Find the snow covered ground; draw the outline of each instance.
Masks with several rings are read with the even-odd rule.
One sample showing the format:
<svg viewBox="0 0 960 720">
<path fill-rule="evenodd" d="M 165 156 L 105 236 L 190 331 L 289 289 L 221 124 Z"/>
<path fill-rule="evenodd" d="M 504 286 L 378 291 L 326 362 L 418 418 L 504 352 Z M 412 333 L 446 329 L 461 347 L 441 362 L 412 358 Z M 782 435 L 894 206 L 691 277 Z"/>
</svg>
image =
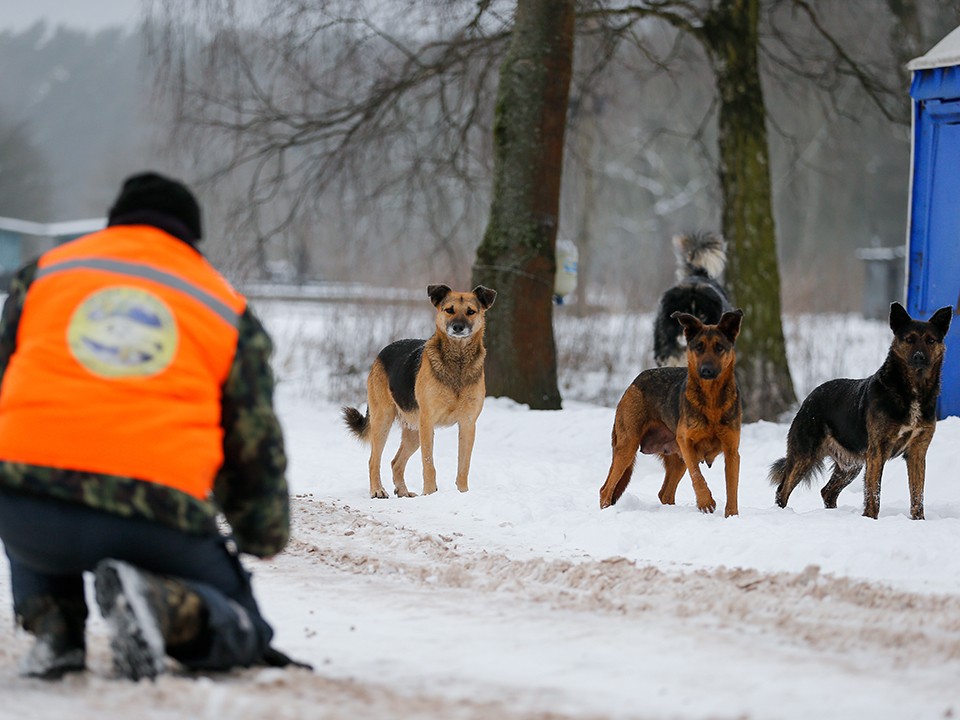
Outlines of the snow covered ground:
<svg viewBox="0 0 960 720">
<path fill-rule="evenodd" d="M 15 664 L 30 640 L 12 626 L 6 566 L 0 571 L 0 717 L 385 718 L 942 718 L 960 714 L 960 442 L 960 418 L 941 422 L 928 455 L 925 522 L 911 522 L 904 462 L 892 461 L 885 470 L 879 520 L 862 519 L 859 479 L 841 495 L 838 510 L 823 510 L 816 488 L 796 490 L 786 511 L 775 507 L 766 476 L 769 464 L 783 453 L 787 424 L 759 423 L 744 427 L 738 518 L 699 514 L 686 478 L 673 508 L 659 505 L 660 465 L 640 456 L 632 484 L 616 507 L 600 512 L 597 493 L 608 469 L 614 404 L 631 378 L 647 364 L 649 316 L 557 320 L 562 382 L 568 399 L 562 412 L 535 412 L 504 399 L 488 399 L 479 423 L 468 494 L 455 490 L 456 429 L 437 431 L 438 494 L 410 499 L 371 500 L 367 495 L 367 449 L 348 436 L 338 416 L 341 401 L 363 406 L 362 381 L 376 347 L 401 336 L 422 336 L 432 328 L 429 312 L 388 314 L 314 304 L 262 303 L 261 313 L 277 339 L 278 405 L 287 435 L 295 526 L 289 550 L 269 561 L 249 561 L 265 613 L 277 628 L 277 647 L 315 664 L 315 673 L 256 669 L 213 678 L 164 677 L 152 684 L 110 680 L 105 628 L 94 612 L 89 625 L 90 673 L 55 684 L 18 679 Z M 794 319 L 786 326 L 794 375 L 801 394 L 828 377 L 869 375 L 882 361 L 890 335 L 884 324 L 838 316 Z M 720 506 L 724 495 L 721 461 L 704 474 Z M 421 486 L 419 455 L 406 470 L 411 490 Z M 395 432 L 384 459 L 385 479 L 399 433 Z"/>
</svg>

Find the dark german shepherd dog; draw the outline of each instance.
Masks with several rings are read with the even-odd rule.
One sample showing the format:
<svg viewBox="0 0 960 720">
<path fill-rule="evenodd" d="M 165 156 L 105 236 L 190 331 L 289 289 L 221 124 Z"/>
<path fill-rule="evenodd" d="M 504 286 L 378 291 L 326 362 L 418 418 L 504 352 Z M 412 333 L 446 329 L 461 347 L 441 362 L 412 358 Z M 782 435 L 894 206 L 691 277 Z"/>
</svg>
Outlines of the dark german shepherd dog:
<svg viewBox="0 0 960 720">
<path fill-rule="evenodd" d="M 725 516 L 738 515 L 739 445 L 741 422 L 741 400 L 735 376 L 735 341 L 739 333 L 743 312 L 739 310 L 724 313 L 716 325 L 706 325 L 691 314 L 676 312 L 672 316 L 685 329 L 687 368 L 667 367 L 650 369 L 641 373 L 626 390 L 617 407 L 612 435 L 613 459 L 607 478 L 600 491 L 600 505 L 602 509 L 617 502 L 630 481 L 637 452 L 659 455 L 665 467 L 665 477 L 659 495 L 662 504 L 674 504 L 677 487 L 686 470 L 692 479 L 698 508 L 705 513 L 714 512 L 716 504 L 699 467 L 701 460 L 710 465 L 722 451 L 724 458 L 726 489 Z"/>
<path fill-rule="evenodd" d="M 839 494 L 866 465 L 864 485 L 864 517 L 878 518 L 882 468 L 890 458 L 904 455 L 907 464 L 912 519 L 924 519 L 923 500 L 926 452 L 934 434 L 936 424 L 935 407 L 939 393 L 945 336 L 950 326 L 952 307 L 941 308 L 926 322 L 914 320 L 899 303 L 892 303 L 889 320 L 894 337 L 885 362 L 873 376 L 861 380 L 835 379 L 820 385 L 804 400 L 787 434 L 787 455 L 771 465 L 770 481 L 777 486 L 776 503 L 785 508 L 791 493 L 800 482 L 809 483 L 812 475 L 821 471 L 824 459 L 829 456 L 833 462 L 833 472 L 821 492 L 825 508 L 835 508 Z"/>
<path fill-rule="evenodd" d="M 409 339 L 396 341 L 381 350 L 370 371 L 367 383 L 368 406 L 366 416 L 353 407 L 343 407 L 343 418 L 353 435 L 371 444 L 369 463 L 370 497 L 387 498 L 380 476 L 381 457 L 392 425 L 398 420 L 403 427 L 400 447 L 391 463 L 395 495 L 413 497 L 405 484 L 404 471 L 410 456 L 420 448 L 423 467 L 423 494 L 437 492 L 436 475 L 433 454 L 435 428 L 457 424 L 459 428 L 457 487 L 462 493 L 468 491 L 468 476 L 475 435 L 475 424 L 484 404 L 485 392 L 484 364 L 485 352 L 483 341 L 486 310 L 493 305 L 497 292 L 480 285 L 471 292 L 455 292 L 445 285 L 429 285 L 426 291 L 437 311 L 435 317 L 436 331 L 430 339 Z"/>
<path fill-rule="evenodd" d="M 696 316 L 704 324 L 716 324 L 724 312 L 733 310 L 720 280 L 726 265 L 726 240 L 718 233 L 700 233 L 696 234 L 678 234 L 672 238 L 677 260 L 677 283 L 662 294 L 654 322 L 654 360 L 658 367 L 685 367 L 687 363 L 684 345 L 680 342 L 684 336 L 684 330 L 674 317 L 674 312 L 683 312 Z"/>
</svg>

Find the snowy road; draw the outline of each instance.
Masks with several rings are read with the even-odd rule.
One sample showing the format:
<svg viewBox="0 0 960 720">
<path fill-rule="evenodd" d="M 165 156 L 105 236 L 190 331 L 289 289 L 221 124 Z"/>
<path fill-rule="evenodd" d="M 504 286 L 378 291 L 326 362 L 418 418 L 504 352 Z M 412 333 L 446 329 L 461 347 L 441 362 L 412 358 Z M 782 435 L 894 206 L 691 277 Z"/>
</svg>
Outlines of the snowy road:
<svg viewBox="0 0 960 720">
<path fill-rule="evenodd" d="M 960 598 L 906 593 L 873 584 L 825 577 L 812 568 L 797 574 L 718 569 L 676 573 L 620 560 L 511 560 L 503 554 L 462 549 L 456 537 L 429 534 L 377 520 L 364 511 L 304 496 L 295 499 L 295 541 L 277 559 L 255 563 L 258 592 L 279 630 L 277 645 L 316 664 L 316 673 L 253 669 L 214 681 L 172 677 L 138 685 L 110 680 L 104 627 L 96 618 L 91 624 L 91 673 L 56 685 L 14 677 L 15 660 L 28 641 L 21 633 L 0 648 L 0 717 L 63 717 L 224 718 L 350 717 L 354 718 L 719 717 L 942 717 L 959 709 L 956 679 L 960 674 Z"/>
<path fill-rule="evenodd" d="M 800 574 L 765 574 L 745 569 L 670 573 L 624 561 L 511 560 L 498 553 L 463 551 L 455 538 L 435 536 L 376 522 L 364 513 L 334 504 L 301 499 L 297 518 L 301 537 L 320 536 L 323 545 L 297 541 L 288 562 L 324 566 L 323 576 L 294 602 L 314 602 L 325 623 L 312 629 L 324 638 L 324 673 L 372 681 L 386 678 L 420 695 L 442 691 L 445 697 L 503 699 L 513 710 L 613 717 L 937 717 L 956 704 L 957 686 L 944 680 L 960 671 L 960 599 L 898 592 L 865 583 L 821 577 L 814 567 Z M 272 593 L 272 604 L 283 604 L 282 593 Z M 299 651 L 309 653 L 310 640 Z"/>
</svg>

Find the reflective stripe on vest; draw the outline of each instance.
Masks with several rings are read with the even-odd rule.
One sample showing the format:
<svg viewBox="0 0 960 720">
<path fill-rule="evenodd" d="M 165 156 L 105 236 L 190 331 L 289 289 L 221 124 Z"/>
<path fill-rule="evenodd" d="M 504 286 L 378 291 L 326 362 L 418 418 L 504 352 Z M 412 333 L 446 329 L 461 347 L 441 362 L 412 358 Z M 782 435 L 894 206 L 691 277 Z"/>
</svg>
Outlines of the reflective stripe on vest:
<svg viewBox="0 0 960 720">
<path fill-rule="evenodd" d="M 209 293 L 189 282 L 175 275 L 141 263 L 99 258 L 84 258 L 80 259 L 60 262 L 38 269 L 36 280 L 58 272 L 84 268 L 107 271 L 151 280 L 161 283 L 190 295 L 207 306 L 234 328 L 238 327 L 239 321 L 238 313 Z"/>
<path fill-rule="evenodd" d="M 222 462 L 221 391 L 235 356 L 238 324 L 247 302 L 192 247 L 150 226 L 119 226 L 73 241 L 43 254 L 24 303 L 15 349 L 0 387 L 0 460 L 136 478 L 161 484 L 202 499 L 208 496 Z"/>
</svg>

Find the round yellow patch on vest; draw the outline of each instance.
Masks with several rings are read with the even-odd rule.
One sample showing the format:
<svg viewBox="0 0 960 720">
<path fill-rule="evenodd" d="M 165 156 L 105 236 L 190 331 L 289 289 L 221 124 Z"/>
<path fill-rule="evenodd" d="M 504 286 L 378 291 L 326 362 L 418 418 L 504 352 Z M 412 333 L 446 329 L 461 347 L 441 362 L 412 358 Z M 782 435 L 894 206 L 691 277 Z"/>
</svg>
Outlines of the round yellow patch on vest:
<svg viewBox="0 0 960 720">
<path fill-rule="evenodd" d="M 97 291 L 87 297 L 75 310 L 68 325 L 67 339 L 70 350 L 75 359 L 91 373 L 107 378 L 146 377 L 158 374 L 169 366 L 177 350 L 179 333 L 176 321 L 168 306 L 157 296 L 143 289 L 134 287 L 114 287 Z"/>
</svg>

